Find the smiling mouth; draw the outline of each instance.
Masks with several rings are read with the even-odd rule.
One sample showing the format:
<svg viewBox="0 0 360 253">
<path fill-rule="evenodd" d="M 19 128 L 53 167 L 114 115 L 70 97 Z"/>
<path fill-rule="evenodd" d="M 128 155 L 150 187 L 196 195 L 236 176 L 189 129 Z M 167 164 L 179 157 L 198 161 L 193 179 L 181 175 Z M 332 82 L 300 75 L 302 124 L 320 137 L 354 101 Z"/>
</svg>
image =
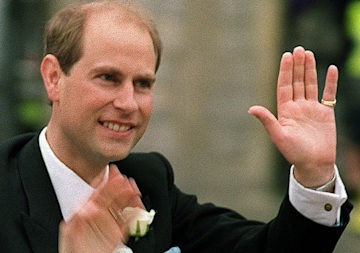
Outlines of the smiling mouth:
<svg viewBox="0 0 360 253">
<path fill-rule="evenodd" d="M 121 125 L 116 123 L 110 122 L 103 122 L 102 125 L 111 130 L 118 132 L 125 132 L 132 128 L 131 126 L 127 125 Z"/>
</svg>

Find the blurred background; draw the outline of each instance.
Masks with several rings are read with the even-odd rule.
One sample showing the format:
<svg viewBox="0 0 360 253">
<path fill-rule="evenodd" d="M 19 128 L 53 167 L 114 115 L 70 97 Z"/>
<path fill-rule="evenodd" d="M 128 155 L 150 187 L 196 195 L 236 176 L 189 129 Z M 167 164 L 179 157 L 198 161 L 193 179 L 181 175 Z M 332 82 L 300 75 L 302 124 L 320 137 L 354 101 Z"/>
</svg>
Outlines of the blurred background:
<svg viewBox="0 0 360 253">
<path fill-rule="evenodd" d="M 160 0 L 144 1 L 142 3 L 152 11 L 164 42 L 164 57 L 157 76 L 154 113 L 147 132 L 136 148 L 136 151 L 157 151 L 162 153 L 170 160 L 174 167 L 177 185 L 184 191 L 198 195 L 200 202 L 211 202 L 237 210 L 248 218 L 266 221 L 275 216 L 287 189 L 289 165 L 273 146 L 260 123 L 246 112 L 249 107 L 256 104 L 264 105 L 275 113 L 276 83 L 279 61 L 283 52 L 291 51 L 297 44 L 314 51 L 317 58 L 319 83 L 323 84 L 328 64 L 336 64 L 340 70 L 340 78 L 336 109 L 338 129 L 338 164 L 349 194 L 355 205 L 351 223 L 334 252 L 360 252 L 360 213 L 356 204 L 360 199 L 360 2 L 348 0 L 228 0 L 224 1 L 206 0 L 189 1 L 183 0 L 164 1 Z M 0 0 L 0 140 L 28 131 L 38 131 L 45 126 L 50 114 L 50 110 L 38 68 L 42 58 L 42 35 L 45 22 L 52 13 L 72 1 L 60 0 Z"/>
</svg>

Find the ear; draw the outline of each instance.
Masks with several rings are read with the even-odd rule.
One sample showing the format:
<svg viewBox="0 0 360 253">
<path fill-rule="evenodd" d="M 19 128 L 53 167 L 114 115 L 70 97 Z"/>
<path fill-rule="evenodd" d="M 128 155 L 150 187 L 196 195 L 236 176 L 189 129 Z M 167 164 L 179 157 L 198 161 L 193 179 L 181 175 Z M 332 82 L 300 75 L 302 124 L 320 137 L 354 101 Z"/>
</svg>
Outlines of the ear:
<svg viewBox="0 0 360 253">
<path fill-rule="evenodd" d="M 57 59 L 54 55 L 49 54 L 44 57 L 40 67 L 40 71 L 42 76 L 45 88 L 47 92 L 48 97 L 51 101 L 52 102 L 57 101 L 59 98 L 60 85 L 60 81 L 62 74 L 63 74 L 59 63 Z"/>
</svg>

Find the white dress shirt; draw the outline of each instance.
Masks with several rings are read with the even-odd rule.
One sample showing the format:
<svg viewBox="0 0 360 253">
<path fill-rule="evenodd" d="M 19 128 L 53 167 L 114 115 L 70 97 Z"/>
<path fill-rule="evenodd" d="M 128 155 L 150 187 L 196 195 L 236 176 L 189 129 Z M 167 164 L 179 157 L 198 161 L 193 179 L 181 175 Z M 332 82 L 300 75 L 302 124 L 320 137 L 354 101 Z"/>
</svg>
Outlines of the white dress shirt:
<svg viewBox="0 0 360 253">
<path fill-rule="evenodd" d="M 335 175 L 332 181 L 322 187 L 316 189 L 312 189 L 306 188 L 296 181 L 294 177 L 293 172 L 294 166 L 292 166 L 290 174 L 289 191 L 289 197 L 290 201 L 296 210 L 306 217 L 318 223 L 323 225 L 330 226 L 339 225 L 340 219 L 340 208 L 344 203 L 347 199 L 347 194 L 343 183 L 340 177 L 337 166 L 335 169 Z M 327 192 L 323 191 L 329 185 L 334 186 L 334 193 Z"/>
<path fill-rule="evenodd" d="M 87 183 L 72 170 L 59 160 L 53 152 L 50 147 L 46 139 L 45 133 L 47 132 L 45 127 L 40 134 L 39 139 L 39 143 L 41 152 L 48 172 L 57 197 L 63 217 L 66 222 L 70 220 L 72 216 L 88 199 L 93 193 L 96 190 Z M 109 169 L 107 165 L 103 181 L 104 184 L 108 179 Z"/>
</svg>

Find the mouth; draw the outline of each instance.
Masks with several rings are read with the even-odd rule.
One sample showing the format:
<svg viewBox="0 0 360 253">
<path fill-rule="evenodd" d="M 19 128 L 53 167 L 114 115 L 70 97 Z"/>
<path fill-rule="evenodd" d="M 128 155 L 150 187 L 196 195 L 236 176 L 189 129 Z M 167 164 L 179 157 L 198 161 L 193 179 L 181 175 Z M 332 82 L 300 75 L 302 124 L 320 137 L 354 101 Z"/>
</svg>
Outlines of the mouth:
<svg viewBox="0 0 360 253">
<path fill-rule="evenodd" d="M 106 122 L 102 122 L 102 125 L 107 128 L 113 131 L 120 132 L 125 132 L 131 129 L 133 127 L 129 125 L 125 125 L 112 122 L 104 121 Z"/>
</svg>

